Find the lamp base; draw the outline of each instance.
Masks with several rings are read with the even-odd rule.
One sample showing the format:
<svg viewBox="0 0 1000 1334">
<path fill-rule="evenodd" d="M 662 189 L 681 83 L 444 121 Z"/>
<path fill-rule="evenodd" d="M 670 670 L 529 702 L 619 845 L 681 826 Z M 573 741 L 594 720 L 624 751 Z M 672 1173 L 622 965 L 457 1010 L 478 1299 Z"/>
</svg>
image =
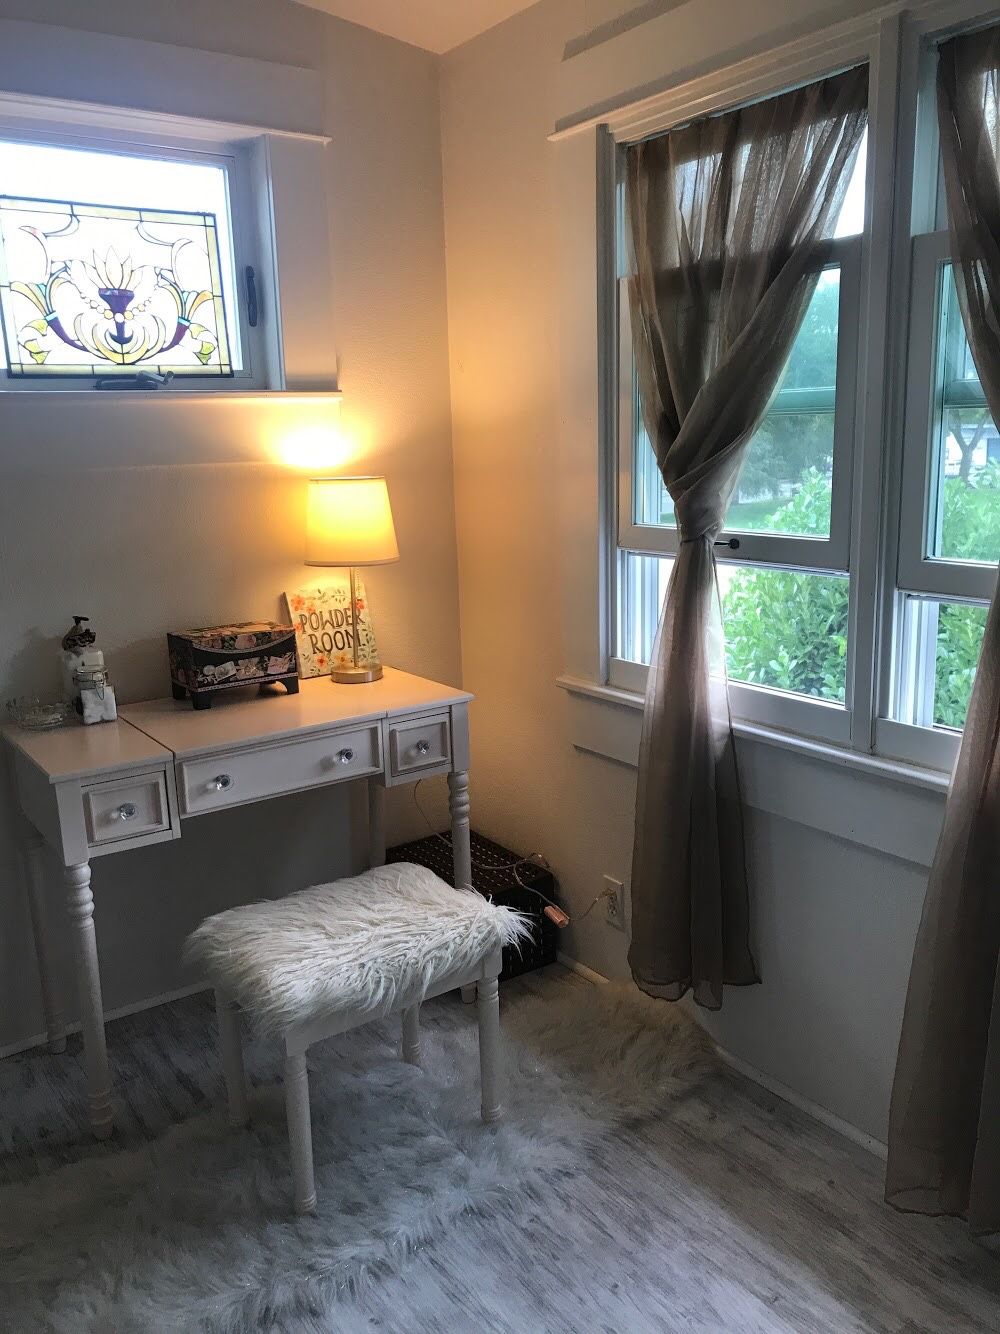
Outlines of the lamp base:
<svg viewBox="0 0 1000 1334">
<path fill-rule="evenodd" d="M 369 683 L 382 679 L 383 673 L 381 665 L 371 667 L 351 666 L 332 668 L 330 672 L 330 678 L 334 683 L 343 684 L 356 684 Z"/>
</svg>

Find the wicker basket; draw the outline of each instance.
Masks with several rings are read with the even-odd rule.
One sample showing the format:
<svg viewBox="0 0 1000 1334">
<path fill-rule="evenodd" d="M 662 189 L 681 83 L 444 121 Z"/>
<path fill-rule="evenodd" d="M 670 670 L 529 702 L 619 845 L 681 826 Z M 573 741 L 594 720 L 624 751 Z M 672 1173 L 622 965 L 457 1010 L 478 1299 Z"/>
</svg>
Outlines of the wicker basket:
<svg viewBox="0 0 1000 1334">
<path fill-rule="evenodd" d="M 533 863 L 526 863 L 517 867 L 517 874 L 526 889 L 519 885 L 510 864 L 519 861 L 518 854 L 472 832 L 471 839 L 473 888 L 496 903 L 520 911 L 531 919 L 533 929 L 530 939 L 504 950 L 501 980 L 532 971 L 556 961 L 558 928 L 542 913 L 546 903 L 531 889 L 536 889 L 548 899 L 555 900 L 557 887 L 552 873 Z M 454 884 L 450 832 L 439 836 L 431 835 L 387 850 L 387 862 L 411 862 L 427 867 L 449 883 Z"/>
</svg>

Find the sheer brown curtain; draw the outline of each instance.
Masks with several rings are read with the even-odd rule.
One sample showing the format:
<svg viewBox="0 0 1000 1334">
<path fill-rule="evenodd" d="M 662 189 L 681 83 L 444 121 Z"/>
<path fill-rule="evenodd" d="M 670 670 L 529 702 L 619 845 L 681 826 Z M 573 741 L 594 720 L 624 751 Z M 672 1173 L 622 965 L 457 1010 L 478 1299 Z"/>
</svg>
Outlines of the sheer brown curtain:
<svg viewBox="0 0 1000 1334">
<path fill-rule="evenodd" d="M 773 394 L 817 280 L 867 122 L 867 66 L 858 68 L 751 106 L 703 120 L 627 148 L 626 198 L 633 277 L 630 284 L 633 345 L 646 428 L 677 515 L 680 543 L 652 652 L 642 732 L 632 876 L 633 931 L 629 959 L 636 984 L 650 995 L 675 1000 L 691 988 L 699 1005 L 719 1008 L 724 983 L 745 984 L 759 980 L 748 941 L 749 915 L 741 813 L 725 679 L 724 651 L 713 545 L 738 479 L 745 449 Z"/>
<path fill-rule="evenodd" d="M 976 678 L 915 947 L 891 1103 L 886 1198 L 898 1207 L 920 1212 L 965 1215 L 976 1232 L 1000 1231 L 1000 764 L 1000 599 L 993 598 Z M 993 418 L 1000 422 L 1000 174 L 998 170 L 1000 72 L 1000 27 L 946 42 L 939 51 L 938 114 L 949 212 L 953 268 L 967 335 Z"/>
</svg>

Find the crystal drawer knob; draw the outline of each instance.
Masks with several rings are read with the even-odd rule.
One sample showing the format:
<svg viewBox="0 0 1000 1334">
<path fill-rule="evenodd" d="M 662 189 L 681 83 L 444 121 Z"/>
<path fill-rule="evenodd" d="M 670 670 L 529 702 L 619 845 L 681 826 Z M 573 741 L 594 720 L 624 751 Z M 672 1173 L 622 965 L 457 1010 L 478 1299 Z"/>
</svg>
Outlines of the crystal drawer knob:
<svg viewBox="0 0 1000 1334">
<path fill-rule="evenodd" d="M 127 821 L 132 819 L 138 814 L 136 804 L 129 802 L 122 804 L 116 809 L 116 817 L 123 821 Z"/>
<path fill-rule="evenodd" d="M 231 775 L 223 773 L 217 776 L 209 783 L 210 789 L 220 792 L 227 791 L 232 788 L 234 781 Z"/>
<path fill-rule="evenodd" d="M 416 743 L 416 749 L 418 754 L 423 755 L 428 755 L 430 748 L 429 741 L 422 739 Z"/>
<path fill-rule="evenodd" d="M 337 757 L 338 761 L 343 764 L 348 764 L 352 762 L 354 758 L 354 750 L 350 748 L 346 748 L 339 751 Z"/>
</svg>

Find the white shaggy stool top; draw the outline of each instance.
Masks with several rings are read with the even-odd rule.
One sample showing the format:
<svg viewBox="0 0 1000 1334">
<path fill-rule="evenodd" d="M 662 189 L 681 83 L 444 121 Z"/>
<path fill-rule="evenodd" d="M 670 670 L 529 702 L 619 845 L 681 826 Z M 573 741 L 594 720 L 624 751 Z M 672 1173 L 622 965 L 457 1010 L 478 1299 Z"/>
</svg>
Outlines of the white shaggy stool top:
<svg viewBox="0 0 1000 1334">
<path fill-rule="evenodd" d="M 296 1024 L 320 1022 L 342 1012 L 388 1013 L 402 1005 L 417 1003 L 434 983 L 462 970 L 469 970 L 494 951 L 527 937 L 530 930 L 528 919 L 469 890 L 454 889 L 428 869 L 411 863 L 397 863 L 296 893 L 281 899 L 237 907 L 208 918 L 188 937 L 184 958 L 203 969 L 214 986 L 239 1003 L 262 1033 L 276 1034 Z"/>
</svg>

